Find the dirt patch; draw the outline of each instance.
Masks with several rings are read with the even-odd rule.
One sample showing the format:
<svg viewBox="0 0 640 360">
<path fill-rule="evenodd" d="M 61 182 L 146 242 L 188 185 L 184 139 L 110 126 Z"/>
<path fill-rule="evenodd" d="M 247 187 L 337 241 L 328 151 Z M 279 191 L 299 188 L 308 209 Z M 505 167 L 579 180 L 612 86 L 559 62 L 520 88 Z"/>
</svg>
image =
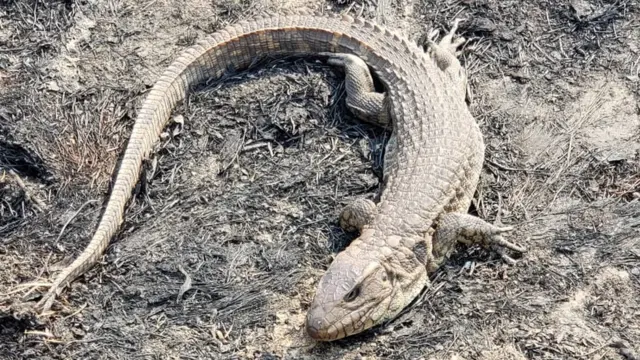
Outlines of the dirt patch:
<svg viewBox="0 0 640 360">
<path fill-rule="evenodd" d="M 22 0 L 0 6 L 0 357 L 8 359 L 37 358 L 341 358 L 508 359 L 541 358 L 636 359 L 640 340 L 640 239 L 637 235 L 640 213 L 640 84 L 639 79 L 640 7 L 631 1 L 574 1 L 559 5 L 543 1 L 368 2 L 190 1 L 185 0 L 46 2 Z M 175 55 L 199 38 L 227 24 L 261 12 L 302 6 L 328 12 L 342 11 L 364 15 L 420 41 L 431 29 L 447 29 L 455 17 L 466 18 L 461 32 L 470 40 L 464 55 L 473 94 L 471 108 L 484 133 L 487 145 L 486 162 L 473 211 L 483 218 L 517 227 L 510 238 L 530 249 L 516 267 L 507 266 L 483 250 L 464 248 L 434 276 L 433 285 L 398 320 L 360 335 L 330 344 L 315 344 L 304 336 L 302 324 L 317 282 L 333 256 L 352 239 L 336 226 L 339 209 L 355 197 L 373 197 L 381 182 L 381 153 L 388 133 L 356 122 L 345 110 L 341 72 L 309 60 L 271 61 L 200 90 L 179 107 L 148 163 L 123 227 L 101 262 L 62 294 L 58 305 L 59 315 L 43 322 L 20 310 L 19 303 L 39 298 L 19 285 L 44 280 L 83 250 L 98 221 L 112 175 L 144 95 Z M 178 297 L 187 278 L 191 279 L 191 289 Z"/>
</svg>

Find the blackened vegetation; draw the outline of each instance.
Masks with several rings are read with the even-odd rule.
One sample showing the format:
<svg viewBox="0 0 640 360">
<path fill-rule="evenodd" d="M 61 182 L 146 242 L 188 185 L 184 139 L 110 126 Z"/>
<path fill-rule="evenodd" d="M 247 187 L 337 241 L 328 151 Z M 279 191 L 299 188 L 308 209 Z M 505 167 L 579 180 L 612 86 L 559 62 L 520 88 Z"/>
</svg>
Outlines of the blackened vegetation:
<svg viewBox="0 0 640 360">
<path fill-rule="evenodd" d="M 121 322 L 114 314 L 123 307 L 141 316 L 153 316 L 160 312 L 174 323 L 197 326 L 197 318 L 243 329 L 259 328 L 268 332 L 274 322 L 272 307 L 283 299 L 289 299 L 297 306 L 289 311 L 299 313 L 306 310 L 309 294 L 300 291 L 315 269 L 324 269 L 331 261 L 330 255 L 344 248 L 351 237 L 338 229 L 337 218 L 342 207 L 359 196 L 367 196 L 378 189 L 380 179 L 373 174 L 372 166 L 380 167 L 385 136 L 384 131 L 358 123 L 345 114 L 343 92 L 339 78 L 326 66 L 302 60 L 266 62 L 255 70 L 232 76 L 192 95 L 177 109 L 174 121 L 166 130 L 148 167 L 146 189 L 128 210 L 123 232 L 128 239 L 117 244 L 107 259 L 118 264 L 104 269 L 118 286 L 103 284 L 91 288 L 89 292 L 101 294 L 102 308 L 94 314 L 108 322 Z M 185 281 L 186 273 L 193 279 L 181 301 L 175 301 Z M 156 260 L 136 259 L 127 254 L 150 256 Z M 80 296 L 85 292 L 77 288 L 73 291 Z"/>
<path fill-rule="evenodd" d="M 13 170 L 20 175 L 38 178 L 43 181 L 47 181 L 50 175 L 41 158 L 35 154 L 31 153 L 21 145 L 0 140 L 0 169 L 9 170 Z"/>
<path fill-rule="evenodd" d="M 10 35 L 0 45 L 0 71 L 7 65 L 6 56 L 11 55 L 30 56 L 34 60 L 47 56 L 56 51 L 61 34 L 73 25 L 73 0 L 50 1 L 29 0 L 25 1 L 3 0 L 0 4 L 1 9 L 0 20 L 9 25 Z M 24 65 L 29 66 L 36 65 L 25 62 Z"/>
<path fill-rule="evenodd" d="M 419 242 L 414 246 L 412 250 L 419 261 L 424 265 L 426 265 L 427 253 L 426 251 L 427 249 L 426 245 L 424 241 L 420 241 L 422 242 Z"/>
</svg>

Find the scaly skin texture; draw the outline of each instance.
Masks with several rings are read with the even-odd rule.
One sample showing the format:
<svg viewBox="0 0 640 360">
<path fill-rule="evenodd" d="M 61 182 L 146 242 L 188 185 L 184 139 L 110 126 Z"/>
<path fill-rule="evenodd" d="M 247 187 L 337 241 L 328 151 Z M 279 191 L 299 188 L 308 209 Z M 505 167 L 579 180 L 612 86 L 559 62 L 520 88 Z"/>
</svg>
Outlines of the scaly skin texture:
<svg viewBox="0 0 640 360">
<path fill-rule="evenodd" d="M 141 164 L 168 121 L 172 110 L 185 96 L 190 87 L 208 79 L 221 77 L 227 69 L 243 70 L 258 56 L 308 55 L 319 54 L 328 58 L 329 63 L 344 67 L 346 77 L 347 103 L 352 112 L 364 120 L 379 124 L 393 123 L 393 135 L 385 156 L 384 190 L 377 205 L 362 199 L 343 210 L 341 223 L 347 229 L 358 229 L 361 235 L 338 255 L 321 280 L 307 317 L 306 330 L 311 337 L 321 340 L 334 340 L 360 332 L 395 316 L 416 297 L 428 282 L 428 272 L 436 269 L 452 252 L 456 242 L 496 244 L 522 251 L 499 236 L 505 230 L 465 214 L 478 181 L 484 155 L 482 136 L 465 103 L 465 76 L 455 56 L 455 49 L 462 41 L 453 41 L 453 31 L 438 44 L 431 42 L 430 53 L 426 54 L 416 45 L 370 22 L 358 19 L 295 14 L 272 16 L 236 24 L 214 33 L 180 55 L 155 84 L 140 109 L 108 202 L 95 234 L 88 246 L 72 264 L 61 272 L 38 305 L 46 312 L 60 291 L 97 262 L 122 222 L 126 204 L 139 177 Z M 369 67 L 378 76 L 387 91 L 383 94 L 374 92 Z"/>
</svg>

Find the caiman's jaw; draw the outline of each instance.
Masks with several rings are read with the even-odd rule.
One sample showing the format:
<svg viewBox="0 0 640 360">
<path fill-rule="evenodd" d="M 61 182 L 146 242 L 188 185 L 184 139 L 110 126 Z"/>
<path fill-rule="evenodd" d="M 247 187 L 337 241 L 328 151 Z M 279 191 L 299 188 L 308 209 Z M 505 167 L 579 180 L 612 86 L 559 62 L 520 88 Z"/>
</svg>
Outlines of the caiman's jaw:
<svg viewBox="0 0 640 360">
<path fill-rule="evenodd" d="M 347 249 L 338 255 L 320 281 L 317 291 L 306 318 L 306 329 L 308 334 L 316 340 L 327 341 L 335 340 L 359 333 L 396 316 L 420 291 L 426 282 L 426 269 L 422 267 L 423 276 L 418 272 L 412 272 L 412 278 L 403 278 L 393 271 L 386 260 L 372 258 L 366 259 L 353 257 Z"/>
</svg>

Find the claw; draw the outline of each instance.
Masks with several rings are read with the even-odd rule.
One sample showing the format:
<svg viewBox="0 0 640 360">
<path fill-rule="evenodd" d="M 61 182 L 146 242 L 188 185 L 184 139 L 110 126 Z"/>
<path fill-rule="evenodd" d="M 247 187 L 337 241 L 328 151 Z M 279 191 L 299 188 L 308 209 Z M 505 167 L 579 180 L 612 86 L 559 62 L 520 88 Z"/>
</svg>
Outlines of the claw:
<svg viewBox="0 0 640 360">
<path fill-rule="evenodd" d="M 503 261 L 510 265 L 516 265 L 518 261 L 514 259 L 506 254 L 505 250 L 502 247 L 495 245 L 491 247 L 493 251 L 495 251 L 501 257 Z"/>
<path fill-rule="evenodd" d="M 44 313 L 50 310 L 52 306 L 55 299 L 55 295 L 54 297 L 51 292 L 48 292 L 36 305 L 36 307 L 40 308 L 42 313 Z"/>
<path fill-rule="evenodd" d="M 507 264 L 511 265 L 515 265 L 518 261 L 507 255 L 505 249 L 509 249 L 521 253 L 525 253 L 526 249 L 520 246 L 514 244 L 506 240 L 501 234 L 513 230 L 514 228 L 510 226 L 506 227 L 494 227 L 493 235 L 488 238 L 486 244 L 490 248 L 498 254 Z"/>
<path fill-rule="evenodd" d="M 506 240 L 502 237 L 503 236 L 498 235 L 493 238 L 493 239 L 492 243 L 518 252 L 522 253 L 526 252 L 526 249 L 525 249 Z"/>
<path fill-rule="evenodd" d="M 438 36 L 440 31 L 437 29 L 432 29 L 427 36 L 427 40 L 430 41 L 435 42 L 435 41 Z"/>
<path fill-rule="evenodd" d="M 494 227 L 492 232 L 492 236 L 488 237 L 486 245 L 494 245 L 498 246 L 502 248 L 506 248 L 514 251 L 522 253 L 526 252 L 526 249 L 510 242 L 505 239 L 501 234 L 507 232 L 512 231 L 514 228 L 510 226 L 502 227 Z M 502 254 L 501 254 L 502 257 L 507 256 Z"/>
<path fill-rule="evenodd" d="M 441 47 L 445 49 L 454 55 L 457 55 L 457 49 L 466 42 L 465 38 L 461 36 L 456 37 L 456 33 L 459 27 L 459 24 L 465 19 L 455 19 L 451 28 L 447 34 L 442 38 L 438 44 Z"/>
<path fill-rule="evenodd" d="M 460 23 L 463 21 L 467 20 L 466 19 L 458 18 L 453 21 L 453 24 L 451 30 L 450 28 L 449 35 L 451 35 L 453 37 L 457 31 Z"/>
</svg>

